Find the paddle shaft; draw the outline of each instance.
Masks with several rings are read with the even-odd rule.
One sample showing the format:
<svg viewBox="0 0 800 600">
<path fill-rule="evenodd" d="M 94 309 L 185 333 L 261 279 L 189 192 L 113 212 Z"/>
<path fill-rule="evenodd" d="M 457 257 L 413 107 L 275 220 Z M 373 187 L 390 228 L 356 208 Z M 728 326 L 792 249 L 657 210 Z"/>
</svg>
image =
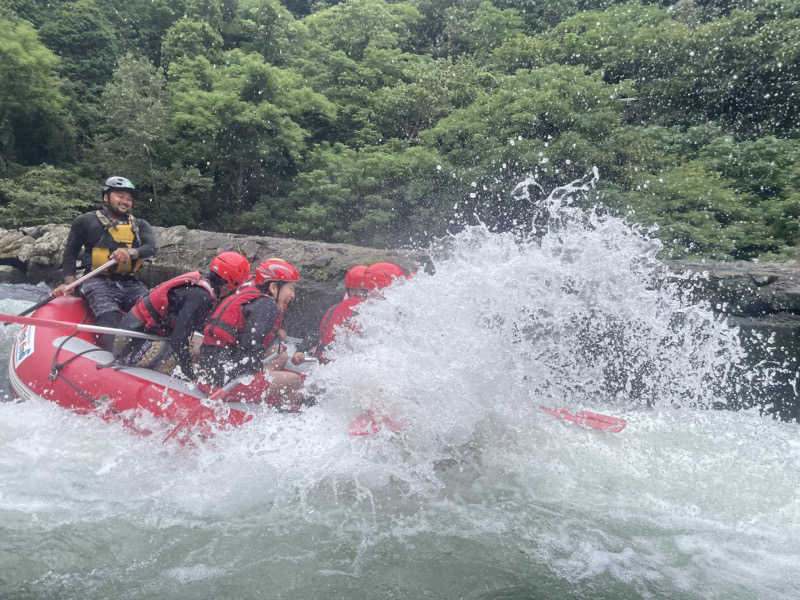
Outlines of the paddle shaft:
<svg viewBox="0 0 800 600">
<path fill-rule="evenodd" d="M 116 264 L 117 260 L 111 259 L 110 260 L 88 273 L 70 283 L 65 286 L 64 291 L 66 293 L 71 291 L 88 279 L 94 276 Z M 49 295 L 48 297 L 21 312 L 18 316 L 25 316 L 53 300 L 57 296 Z"/>
<path fill-rule="evenodd" d="M 163 341 L 167 339 L 161 336 L 135 331 L 124 329 L 107 327 L 81 323 L 75 323 L 16 315 L 12 315 L 0 313 L 0 321 L 8 323 L 14 323 L 75 331 L 83 331 L 101 334 L 109 334 L 143 339 L 157 341 Z"/>
</svg>

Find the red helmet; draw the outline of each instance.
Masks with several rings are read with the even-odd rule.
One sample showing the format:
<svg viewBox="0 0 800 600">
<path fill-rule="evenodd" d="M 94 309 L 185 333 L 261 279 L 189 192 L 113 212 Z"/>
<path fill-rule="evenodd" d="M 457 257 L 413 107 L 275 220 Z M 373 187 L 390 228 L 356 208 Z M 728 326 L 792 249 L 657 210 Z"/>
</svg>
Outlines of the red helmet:
<svg viewBox="0 0 800 600">
<path fill-rule="evenodd" d="M 215 273 L 224 280 L 230 289 L 234 289 L 240 285 L 250 277 L 250 264 L 247 258 L 235 251 L 225 251 L 214 257 L 209 264 L 209 268 L 212 273 Z"/>
<path fill-rule="evenodd" d="M 362 264 L 357 264 L 348 269 L 345 275 L 344 282 L 346 288 L 355 288 L 364 287 L 366 283 L 365 281 L 365 277 L 367 266 Z"/>
<path fill-rule="evenodd" d="M 405 277 L 405 273 L 402 268 L 395 264 L 390 262 L 377 262 L 367 267 L 364 278 L 366 287 L 370 289 L 383 288 L 389 286 L 395 279 Z"/>
<path fill-rule="evenodd" d="M 255 270 L 255 285 L 261 285 L 273 281 L 290 282 L 299 280 L 299 274 L 295 267 L 283 259 L 277 258 L 271 258 L 260 261 Z"/>
</svg>

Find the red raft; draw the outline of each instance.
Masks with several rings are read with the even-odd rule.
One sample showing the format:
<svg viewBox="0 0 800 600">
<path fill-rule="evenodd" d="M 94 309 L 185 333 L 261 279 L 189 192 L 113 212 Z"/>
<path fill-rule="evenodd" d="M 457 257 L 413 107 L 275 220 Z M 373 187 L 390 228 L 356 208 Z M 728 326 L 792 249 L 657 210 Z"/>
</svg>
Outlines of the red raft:
<svg viewBox="0 0 800 600">
<path fill-rule="evenodd" d="M 94 413 L 106 420 L 119 420 L 138 433 L 149 434 L 153 421 L 163 421 L 166 427 L 182 433 L 178 441 L 186 442 L 194 433 L 205 439 L 216 430 L 239 426 L 250 419 L 251 415 L 218 401 L 209 402 L 207 396 L 191 383 L 144 368 L 111 366 L 112 354 L 98 347 L 96 334 L 84 331 L 74 331 L 37 325 L 25 325 L 15 336 L 9 362 L 9 379 L 13 392 L 22 399 L 41 398 L 83 414 Z M 41 319 L 73 323 L 92 323 L 91 314 L 80 297 L 60 297 L 38 309 L 31 316 Z"/>
</svg>

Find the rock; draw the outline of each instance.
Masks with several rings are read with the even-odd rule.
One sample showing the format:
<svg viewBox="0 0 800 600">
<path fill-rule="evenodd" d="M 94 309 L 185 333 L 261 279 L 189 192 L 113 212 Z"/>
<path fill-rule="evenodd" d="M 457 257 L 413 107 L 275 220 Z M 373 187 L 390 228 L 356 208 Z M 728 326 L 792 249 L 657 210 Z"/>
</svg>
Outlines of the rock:
<svg viewBox="0 0 800 600">
<path fill-rule="evenodd" d="M 9 283 L 13 284 L 24 283 L 26 282 L 26 275 L 24 271 L 12 265 L 0 265 L 0 283 Z"/>
<path fill-rule="evenodd" d="M 761 317 L 783 313 L 800 314 L 800 260 L 789 260 L 764 262 L 738 261 L 727 262 L 719 261 L 668 261 L 667 266 L 676 274 L 692 274 L 699 294 L 710 301 L 726 314 L 739 317 Z"/>
</svg>

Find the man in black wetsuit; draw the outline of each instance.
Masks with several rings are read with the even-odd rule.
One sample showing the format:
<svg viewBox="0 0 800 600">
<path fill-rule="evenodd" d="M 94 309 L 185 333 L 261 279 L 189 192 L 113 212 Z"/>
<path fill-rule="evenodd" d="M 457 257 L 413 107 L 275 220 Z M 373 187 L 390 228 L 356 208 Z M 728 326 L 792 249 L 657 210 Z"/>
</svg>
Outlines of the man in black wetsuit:
<svg viewBox="0 0 800 600">
<path fill-rule="evenodd" d="M 190 347 L 190 338 L 195 330 L 201 330 L 207 318 L 220 300 L 226 297 L 250 277 L 250 264 L 246 257 L 234 251 L 225 251 L 214 257 L 209 264 L 208 273 L 204 275 L 197 271 L 188 272 L 161 283 L 140 299 L 122 319 L 120 328 L 168 336 L 166 341 L 153 342 L 118 336 L 114 346 L 114 354 L 120 364 L 144 367 L 171 374 L 175 366 L 180 366 L 182 374 L 189 379 L 193 378 L 193 368 Z"/>
<path fill-rule="evenodd" d="M 75 219 L 68 235 L 62 260 L 63 282 L 50 293 L 54 296 L 63 295 L 68 284 L 75 280 L 77 262 L 80 258 L 83 265 L 95 269 L 111 259 L 116 260 L 116 264 L 99 275 L 85 281 L 79 288 L 79 292 L 86 300 L 99 326 L 116 327 L 123 313 L 129 310 L 140 297 L 147 293 L 147 287 L 133 276 L 141 266 L 143 261 L 156 253 L 155 235 L 148 221 L 134 217 L 131 213 L 135 188 L 127 178 L 113 175 L 106 180 L 102 190 L 102 206 L 99 210 L 85 213 Z M 101 346 L 111 350 L 114 340 L 114 335 L 101 335 Z"/>
</svg>

